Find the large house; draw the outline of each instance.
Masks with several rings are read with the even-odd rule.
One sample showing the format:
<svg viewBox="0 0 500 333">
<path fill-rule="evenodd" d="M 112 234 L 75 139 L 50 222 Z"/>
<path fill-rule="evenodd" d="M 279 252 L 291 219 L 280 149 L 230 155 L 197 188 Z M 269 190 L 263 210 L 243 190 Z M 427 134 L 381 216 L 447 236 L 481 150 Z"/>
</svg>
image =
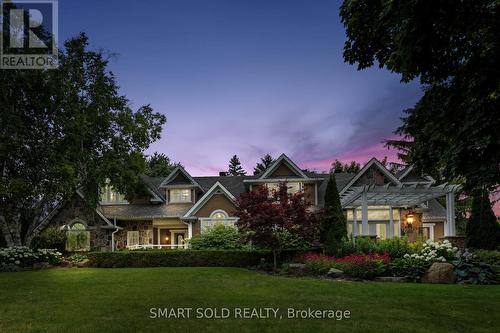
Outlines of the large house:
<svg viewBox="0 0 500 333">
<path fill-rule="evenodd" d="M 74 233 L 87 235 L 85 246 L 94 250 L 113 250 L 121 248 L 185 248 L 187 240 L 217 223 L 231 225 L 235 223 L 235 201 L 238 196 L 263 186 L 274 188 L 281 182 L 286 182 L 291 193 L 303 190 L 306 200 L 310 201 L 315 209 L 320 209 L 324 204 L 324 195 L 329 175 L 302 170 L 283 153 L 264 173 L 251 176 L 217 176 L 193 177 L 182 167 L 178 167 L 167 177 L 141 177 L 148 189 L 149 196 L 128 202 L 108 185 L 102 192 L 101 200 L 97 208 L 89 208 L 81 195 L 50 216 L 51 222 Z M 396 174 L 392 173 L 377 160 L 372 158 L 358 173 L 334 173 L 343 208 L 346 213 L 349 233 L 354 236 L 370 236 L 382 239 L 407 235 L 411 238 L 420 237 L 434 239 L 455 235 L 454 193 L 460 188 L 456 185 L 435 185 L 432 177 L 422 177 L 416 174 L 411 166 Z M 440 204 L 440 198 L 445 199 L 446 205 Z"/>
</svg>

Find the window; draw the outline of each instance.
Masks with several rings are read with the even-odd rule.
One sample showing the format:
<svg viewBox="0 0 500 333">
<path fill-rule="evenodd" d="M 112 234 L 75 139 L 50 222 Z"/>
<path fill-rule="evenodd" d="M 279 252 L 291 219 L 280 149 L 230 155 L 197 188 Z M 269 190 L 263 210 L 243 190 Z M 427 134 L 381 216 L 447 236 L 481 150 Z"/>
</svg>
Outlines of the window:
<svg viewBox="0 0 500 333">
<path fill-rule="evenodd" d="M 223 220 L 228 218 L 228 214 L 224 211 L 220 210 L 216 210 L 211 214 L 210 218 L 214 220 Z"/>
<path fill-rule="evenodd" d="M 389 221 L 390 217 L 389 210 L 389 206 L 368 206 L 368 221 Z M 400 219 L 399 213 L 399 209 L 393 207 L 393 220 L 396 221 Z M 347 221 L 353 221 L 353 210 L 348 208 L 347 213 Z M 362 208 L 358 206 L 357 211 L 357 220 L 361 222 L 362 216 Z"/>
<path fill-rule="evenodd" d="M 189 189 L 172 189 L 168 192 L 170 192 L 170 202 L 174 203 L 178 203 L 191 202 L 191 190 Z"/>
<path fill-rule="evenodd" d="M 139 245 L 139 231 L 127 231 L 127 246 Z"/>
<path fill-rule="evenodd" d="M 286 192 L 289 194 L 294 194 L 300 192 L 302 189 L 302 183 L 298 182 L 287 182 L 288 191 Z M 277 191 L 279 187 L 279 183 L 267 183 L 266 185 L 268 188 L 270 192 L 271 195 L 272 191 Z"/>
<path fill-rule="evenodd" d="M 86 230 L 85 224 L 77 219 L 76 222 L 72 223 L 70 221 L 69 226 L 67 233 L 66 242 L 66 250 L 71 252 L 82 251 L 86 251 L 90 250 L 90 232 Z"/>
<path fill-rule="evenodd" d="M 101 191 L 101 202 L 110 204 L 115 203 L 127 203 L 127 202 L 124 195 L 119 193 L 113 189 L 111 185 L 106 185 Z"/>
<path fill-rule="evenodd" d="M 202 218 L 200 219 L 201 223 L 201 230 L 202 232 L 209 228 L 222 224 L 228 226 L 232 226 L 233 228 L 237 219 L 233 217 L 229 217 L 227 213 L 224 210 L 218 209 L 214 211 L 213 211 L 210 216 L 209 218 Z"/>
</svg>

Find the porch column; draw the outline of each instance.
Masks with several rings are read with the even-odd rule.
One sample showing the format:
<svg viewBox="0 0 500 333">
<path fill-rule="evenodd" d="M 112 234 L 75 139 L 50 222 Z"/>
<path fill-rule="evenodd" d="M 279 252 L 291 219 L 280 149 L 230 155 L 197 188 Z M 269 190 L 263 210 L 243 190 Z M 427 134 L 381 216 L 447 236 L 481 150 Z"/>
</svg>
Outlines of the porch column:
<svg viewBox="0 0 500 333">
<path fill-rule="evenodd" d="M 357 210 L 355 206 L 353 209 L 353 223 L 352 232 L 353 240 L 357 235 L 358 237 L 358 231 L 357 214 Z"/>
<path fill-rule="evenodd" d="M 362 235 L 366 236 L 369 235 L 368 215 L 367 200 L 367 195 L 366 191 L 363 191 L 362 198 Z"/>
<path fill-rule="evenodd" d="M 189 221 L 188 228 L 188 239 L 191 239 L 192 237 L 192 223 L 193 222 Z"/>
<path fill-rule="evenodd" d="M 393 207 L 391 206 L 389 206 L 389 231 L 387 234 L 388 238 L 390 238 L 394 237 L 394 226 L 393 211 Z"/>
<path fill-rule="evenodd" d="M 171 231 L 170 234 L 171 234 L 170 239 L 170 246 L 171 244 L 170 248 L 174 248 L 175 242 L 175 235 L 174 231 Z"/>
<path fill-rule="evenodd" d="M 401 237 L 401 210 L 402 209 L 398 208 L 398 237 Z"/>
<path fill-rule="evenodd" d="M 456 235 L 455 226 L 455 201 L 454 192 L 448 192 L 446 195 L 446 222 L 444 230 L 444 233 L 445 237 L 448 236 L 454 236 Z"/>
</svg>

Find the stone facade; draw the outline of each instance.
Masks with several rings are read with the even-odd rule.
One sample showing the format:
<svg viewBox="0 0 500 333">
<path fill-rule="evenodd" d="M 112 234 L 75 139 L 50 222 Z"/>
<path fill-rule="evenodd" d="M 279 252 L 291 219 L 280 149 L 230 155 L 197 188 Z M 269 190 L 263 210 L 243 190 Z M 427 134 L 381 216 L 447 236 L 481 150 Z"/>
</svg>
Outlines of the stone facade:
<svg viewBox="0 0 500 333">
<path fill-rule="evenodd" d="M 78 222 L 85 225 L 90 234 L 90 249 L 96 251 L 106 251 L 111 249 L 111 234 L 114 229 L 105 228 L 107 224 L 99 215 L 95 210 L 87 205 L 84 200 L 77 195 L 74 200 L 72 200 L 65 205 L 61 210 L 53 219 L 51 225 L 60 227 L 65 225 L 71 227 L 71 225 Z"/>
<path fill-rule="evenodd" d="M 127 244 L 127 231 L 139 231 L 139 244 L 153 244 L 153 226 L 152 221 L 142 220 L 134 220 L 132 221 L 120 221 L 116 224 L 124 229 L 119 231 L 115 235 L 115 239 L 116 245 L 118 249 L 126 248 Z"/>
</svg>

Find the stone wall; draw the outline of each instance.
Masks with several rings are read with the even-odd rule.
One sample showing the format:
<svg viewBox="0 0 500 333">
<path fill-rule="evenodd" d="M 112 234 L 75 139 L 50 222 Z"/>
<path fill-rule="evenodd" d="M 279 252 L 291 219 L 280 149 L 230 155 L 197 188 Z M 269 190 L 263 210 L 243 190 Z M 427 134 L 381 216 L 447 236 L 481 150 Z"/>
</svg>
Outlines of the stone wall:
<svg viewBox="0 0 500 333">
<path fill-rule="evenodd" d="M 92 251 L 104 251 L 111 250 L 111 234 L 114 229 L 104 228 L 108 225 L 97 213 L 94 208 L 90 207 L 86 202 L 76 195 L 74 199 L 66 204 L 52 220 L 49 226 L 55 226 L 60 227 L 64 225 L 70 226 L 74 223 L 79 222 L 84 224 L 90 233 L 90 246 Z"/>
<path fill-rule="evenodd" d="M 115 235 L 115 242 L 118 249 L 126 248 L 127 242 L 127 231 L 139 231 L 139 240 L 140 244 L 153 244 L 153 228 L 152 221 L 142 220 L 135 220 L 131 221 L 118 221 L 117 225 L 125 229 L 118 231 Z"/>
</svg>

